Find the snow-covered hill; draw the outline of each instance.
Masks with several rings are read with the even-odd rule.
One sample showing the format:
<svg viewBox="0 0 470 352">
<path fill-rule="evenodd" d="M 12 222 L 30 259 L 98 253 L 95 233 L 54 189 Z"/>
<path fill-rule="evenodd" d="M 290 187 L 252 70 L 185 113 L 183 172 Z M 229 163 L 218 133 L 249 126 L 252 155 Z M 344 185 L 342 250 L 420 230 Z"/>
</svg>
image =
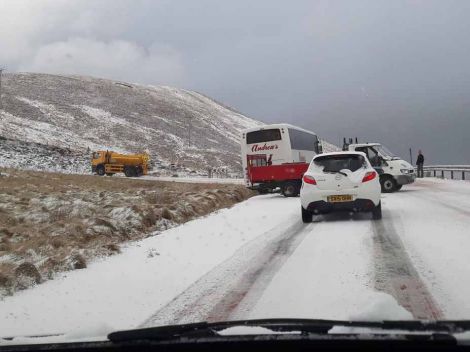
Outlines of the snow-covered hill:
<svg viewBox="0 0 470 352">
<path fill-rule="evenodd" d="M 0 167 L 9 167 L 27 170 L 40 170 L 56 172 L 78 173 L 80 174 L 89 173 L 90 169 L 90 158 L 88 153 L 81 151 L 76 151 L 66 148 L 21 141 L 20 140 L 10 139 L 0 136 Z"/>
<path fill-rule="evenodd" d="M 90 150 L 107 149 L 124 152 L 135 152 L 148 151 L 159 166 L 178 165 L 179 169 L 204 171 L 211 167 L 227 166 L 230 171 L 241 172 L 239 139 L 240 131 L 263 123 L 247 117 L 197 92 L 162 86 L 147 86 L 87 77 L 24 73 L 3 75 L 2 94 L 3 110 L 0 117 L 0 165 L 77 172 L 89 170 L 88 157 Z"/>
<path fill-rule="evenodd" d="M 337 152 L 342 150 L 342 149 L 335 145 L 326 141 L 327 140 L 321 140 L 322 148 L 323 146 L 323 151 L 324 153 L 333 152 Z"/>
</svg>

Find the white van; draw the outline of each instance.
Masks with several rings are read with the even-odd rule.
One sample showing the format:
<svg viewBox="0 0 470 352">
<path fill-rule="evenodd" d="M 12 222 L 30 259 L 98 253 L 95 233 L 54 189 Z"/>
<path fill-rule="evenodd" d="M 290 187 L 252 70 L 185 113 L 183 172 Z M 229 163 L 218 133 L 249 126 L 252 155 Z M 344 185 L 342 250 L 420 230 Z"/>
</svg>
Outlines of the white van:
<svg viewBox="0 0 470 352">
<path fill-rule="evenodd" d="M 348 144 L 344 143 L 343 150 L 364 152 L 367 156 L 370 162 L 380 175 L 380 181 L 382 192 L 389 193 L 400 190 L 403 185 L 413 183 L 416 178 L 416 174 L 414 168 L 411 164 L 390 152 L 390 151 L 379 143 L 362 143 Z"/>
</svg>

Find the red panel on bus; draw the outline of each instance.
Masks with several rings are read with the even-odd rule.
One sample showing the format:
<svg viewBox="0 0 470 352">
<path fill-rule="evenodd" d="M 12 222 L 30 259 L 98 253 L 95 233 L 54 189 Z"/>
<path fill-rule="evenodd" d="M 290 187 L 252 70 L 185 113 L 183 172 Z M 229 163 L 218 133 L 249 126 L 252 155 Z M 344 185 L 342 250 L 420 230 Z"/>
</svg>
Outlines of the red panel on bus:
<svg viewBox="0 0 470 352">
<path fill-rule="evenodd" d="M 307 171 L 309 164 L 307 163 L 288 163 L 279 165 L 259 166 L 249 166 L 247 172 L 248 170 L 248 177 L 251 183 L 257 183 L 274 181 L 297 180 L 301 180 L 303 175 Z"/>
</svg>

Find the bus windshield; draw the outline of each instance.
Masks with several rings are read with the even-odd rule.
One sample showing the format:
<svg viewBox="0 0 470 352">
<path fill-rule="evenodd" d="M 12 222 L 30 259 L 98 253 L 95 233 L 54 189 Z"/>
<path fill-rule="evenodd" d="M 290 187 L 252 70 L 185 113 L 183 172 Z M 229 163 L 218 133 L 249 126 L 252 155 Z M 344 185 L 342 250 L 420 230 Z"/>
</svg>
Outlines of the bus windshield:
<svg viewBox="0 0 470 352">
<path fill-rule="evenodd" d="M 260 130 L 256 131 L 248 132 L 246 136 L 247 144 L 266 142 L 278 140 L 281 140 L 281 134 L 279 129 L 267 129 L 265 130 Z"/>
</svg>

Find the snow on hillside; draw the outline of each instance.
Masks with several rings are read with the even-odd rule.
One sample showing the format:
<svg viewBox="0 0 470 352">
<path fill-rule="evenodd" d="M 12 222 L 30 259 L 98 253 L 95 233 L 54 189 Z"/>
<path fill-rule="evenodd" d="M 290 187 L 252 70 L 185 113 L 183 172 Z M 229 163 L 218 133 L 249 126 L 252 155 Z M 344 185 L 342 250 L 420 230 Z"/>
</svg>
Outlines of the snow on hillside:
<svg viewBox="0 0 470 352">
<path fill-rule="evenodd" d="M 241 165 L 239 139 L 242 130 L 264 124 L 239 113 L 200 93 L 164 86 L 146 86 L 81 76 L 64 76 L 27 73 L 5 74 L 2 84 L 2 100 L 4 109 L 0 114 L 0 166 L 78 173 L 90 173 L 89 156 L 90 151 L 107 149 L 119 152 L 148 152 L 160 173 L 167 174 L 196 172 L 204 175 L 209 168 L 226 168 L 228 174 L 241 174 Z M 339 150 L 339 148 L 322 140 L 324 152 Z"/>
<path fill-rule="evenodd" d="M 90 150 L 107 149 L 123 152 L 135 152 L 148 151 L 152 159 L 160 165 L 176 164 L 180 170 L 192 170 L 201 171 L 216 167 L 226 166 L 232 172 L 241 172 L 239 137 L 241 130 L 262 124 L 214 101 L 197 92 L 163 86 L 144 86 L 88 77 L 22 73 L 4 75 L 2 86 L 3 111 L 0 116 L 0 147 L 3 153 L 0 157 L 0 165 L 36 168 L 44 164 L 39 162 L 34 151 L 39 150 L 44 153 L 52 148 L 70 151 L 71 167 L 60 165 L 60 161 L 51 155 L 47 169 L 76 172 L 90 168 L 86 156 Z M 81 157 L 74 159 L 75 153 Z"/>
<path fill-rule="evenodd" d="M 333 152 L 341 151 L 341 148 L 324 140 L 321 140 L 322 145 L 324 153 Z"/>
<path fill-rule="evenodd" d="M 24 142 L 19 140 L 7 139 L 0 136 L 0 167 L 16 168 L 26 170 L 32 170 L 49 171 L 65 173 L 76 173 L 83 174 L 90 172 L 89 156 L 86 152 L 74 151 L 69 149 L 35 143 Z"/>
</svg>

